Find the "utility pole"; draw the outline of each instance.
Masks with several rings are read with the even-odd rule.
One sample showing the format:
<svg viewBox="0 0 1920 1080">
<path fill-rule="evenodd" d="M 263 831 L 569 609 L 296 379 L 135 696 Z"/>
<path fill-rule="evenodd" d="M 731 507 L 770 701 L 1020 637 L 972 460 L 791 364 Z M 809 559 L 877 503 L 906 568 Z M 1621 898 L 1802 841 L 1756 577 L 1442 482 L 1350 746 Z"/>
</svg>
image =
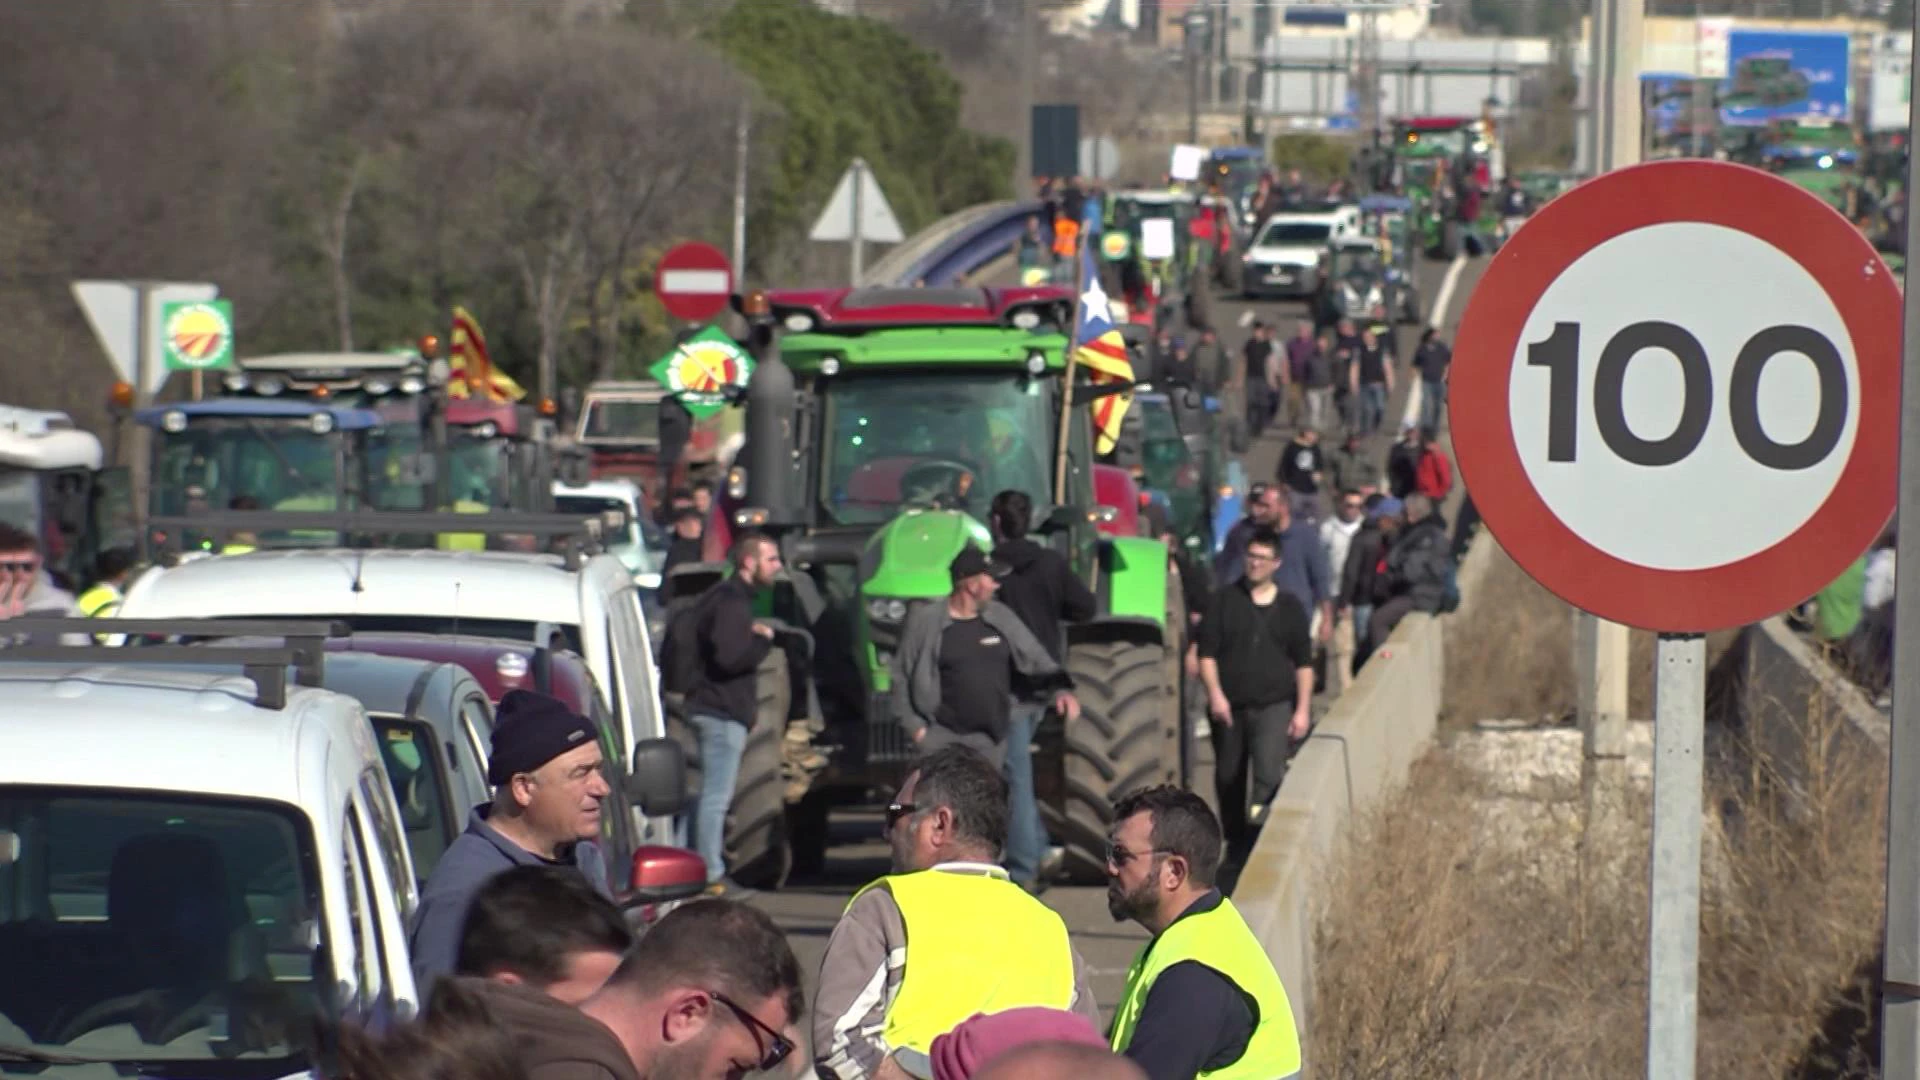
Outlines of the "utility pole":
<svg viewBox="0 0 1920 1080">
<path fill-rule="evenodd" d="M 1019 7 L 1021 106 L 1020 129 L 1023 133 L 1018 147 L 1014 191 L 1017 198 L 1029 195 L 1033 191 L 1034 162 L 1032 157 L 1034 136 L 1033 115 L 1036 103 L 1035 82 L 1035 69 L 1037 62 L 1037 0 L 1017 0 Z"/>
<path fill-rule="evenodd" d="M 736 128 L 736 171 L 733 204 L 732 265 L 737 282 L 744 276 L 745 258 L 750 120 L 750 107 L 744 96 L 739 104 Z"/>
<path fill-rule="evenodd" d="M 1380 49 L 1377 9 L 1370 6 L 1360 12 L 1359 58 L 1356 65 L 1357 73 L 1358 121 L 1363 145 L 1368 145 L 1380 128 L 1379 107 L 1380 94 L 1379 65 Z"/>
<path fill-rule="evenodd" d="M 1890 757 L 1886 914 L 1883 980 L 1882 1075 L 1890 1080 L 1912 1080 L 1920 1076 L 1920 726 L 1920 603 L 1920 575 L 1911 574 L 1903 584 L 1896 575 L 1895 605 L 1905 596 L 1906 609 L 1895 607 L 1895 651 Z M 1920 292 L 1909 289 L 1905 295 L 1901 407 L 1901 459 L 1898 509 L 1909 521 L 1920 520 L 1920 483 L 1915 480 L 1915 455 L 1920 448 Z M 1920 192 L 1915 192 L 1910 162 L 1906 186 L 1908 251 L 1915 247 L 1915 210 L 1920 207 Z M 1896 541 L 1896 554 L 1905 549 L 1913 565 L 1920 565 L 1920 534 L 1911 529 Z M 1908 141 L 1910 147 L 1920 110 L 1910 110 Z M 1910 64 L 1912 87 L 1920 89 L 1920 64 Z"/>
<path fill-rule="evenodd" d="M 1200 41 L 1198 35 L 1206 24 L 1209 15 L 1197 9 L 1188 15 L 1184 23 L 1184 48 L 1188 78 L 1188 122 L 1187 143 L 1198 144 L 1199 136 L 1200 69 L 1199 62 Z"/>
</svg>

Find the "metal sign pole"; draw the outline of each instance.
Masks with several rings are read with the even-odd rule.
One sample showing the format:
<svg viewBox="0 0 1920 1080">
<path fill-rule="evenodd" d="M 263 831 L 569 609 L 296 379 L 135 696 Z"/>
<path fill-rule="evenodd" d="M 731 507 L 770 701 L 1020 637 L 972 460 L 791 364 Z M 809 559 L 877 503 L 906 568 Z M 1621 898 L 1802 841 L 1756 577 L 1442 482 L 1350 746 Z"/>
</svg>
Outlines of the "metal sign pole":
<svg viewBox="0 0 1920 1080">
<path fill-rule="evenodd" d="M 1891 734 L 1883 1009 L 1882 1075 L 1890 1080 L 1920 1080 L 1920 655 L 1920 574 L 1911 570 L 1905 579 L 1895 577 L 1895 651 Z M 1900 475 L 1897 516 L 1911 525 L 1897 540 L 1896 559 L 1905 556 L 1911 568 L 1920 568 L 1920 488 L 1914 455 L 1920 453 L 1920 292 L 1910 288 L 1905 291 L 1903 357 L 1901 384 Z M 1916 191 L 1910 157 L 1905 197 L 1907 201 L 1907 251 L 1915 250 L 1920 193 Z M 1920 110 L 1909 110 L 1908 147 L 1920 129 Z M 1920 90 L 1920 64 L 1910 65 L 1911 86 Z"/>
<path fill-rule="evenodd" d="M 1700 873 L 1702 840 L 1705 679 L 1705 643 L 1702 635 L 1661 633 L 1656 646 L 1652 845 L 1650 866 L 1649 989 L 1647 1076 L 1652 1080 L 1681 1080 L 1695 1076 L 1696 1059 Z"/>
<path fill-rule="evenodd" d="M 850 204 L 851 286 L 857 287 L 861 284 L 863 247 L 862 220 L 862 192 L 866 175 L 866 166 L 863 160 L 856 158 L 852 165 L 851 200 Z"/>
</svg>

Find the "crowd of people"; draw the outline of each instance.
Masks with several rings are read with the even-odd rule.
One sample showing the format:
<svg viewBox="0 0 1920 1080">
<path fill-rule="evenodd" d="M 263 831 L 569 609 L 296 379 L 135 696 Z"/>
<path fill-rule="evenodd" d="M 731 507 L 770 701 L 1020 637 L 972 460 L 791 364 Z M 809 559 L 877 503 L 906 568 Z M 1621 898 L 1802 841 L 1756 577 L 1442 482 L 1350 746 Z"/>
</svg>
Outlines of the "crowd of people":
<svg viewBox="0 0 1920 1080">
<path fill-rule="evenodd" d="M 1205 1075 L 1286 1077 L 1298 1074 L 1301 1050 L 1279 974 L 1218 882 L 1224 848 L 1221 822 L 1200 796 L 1172 785 L 1142 789 L 1119 803 L 1107 844 L 1108 912 L 1149 931 L 1106 1031 L 1085 965 L 1062 918 L 1013 880 L 1004 863 L 1016 804 L 991 740 L 951 738 L 918 758 L 885 814 L 893 870 L 856 894 L 829 939 L 811 1012 L 807 1008 L 798 961 L 781 929 L 758 908 L 724 897 L 696 898 L 637 934 L 614 902 L 597 844 L 599 801 L 608 792 L 590 722 L 542 694 L 518 690 L 502 701 L 489 770 L 496 798 L 476 811 L 426 883 L 410 939 L 423 1014 L 334 1018 L 322 1024 L 320 1075 L 338 1080 L 713 1080 L 765 1073 L 857 1080 L 963 1080 L 970 1077 L 1159 1080 Z M 991 595 L 977 598 L 1002 632 L 1024 633 Z M 972 583 L 965 571 L 987 558 L 975 548 L 954 577 Z M 1263 535 L 1250 544 L 1255 567 L 1270 543 Z M 1030 641 L 1032 667 L 1045 668 L 1043 648 Z M 929 732 L 952 724 L 938 704 Z"/>
</svg>

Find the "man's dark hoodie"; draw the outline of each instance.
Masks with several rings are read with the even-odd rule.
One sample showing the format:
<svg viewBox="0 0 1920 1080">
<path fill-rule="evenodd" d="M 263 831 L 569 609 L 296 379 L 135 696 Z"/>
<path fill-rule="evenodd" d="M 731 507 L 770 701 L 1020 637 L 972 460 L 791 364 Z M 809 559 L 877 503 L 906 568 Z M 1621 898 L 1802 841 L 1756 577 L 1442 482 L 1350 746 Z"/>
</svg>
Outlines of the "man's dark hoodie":
<svg viewBox="0 0 1920 1080">
<path fill-rule="evenodd" d="M 1054 662 L 1064 664 L 1064 642 L 1063 621 L 1081 622 L 1095 616 L 1098 601 L 1084 583 L 1076 577 L 1062 554 L 1025 537 L 1002 541 L 991 554 L 994 560 L 1010 568 L 1010 573 L 1002 579 L 998 599 L 1012 610 L 1045 648 Z M 1016 690 L 1022 689 L 1017 679 Z"/>
<path fill-rule="evenodd" d="M 1337 604 L 1342 607 L 1374 606 L 1385 602 L 1390 597 L 1382 571 L 1387 544 L 1385 535 L 1376 518 L 1365 521 L 1350 541 L 1346 563 L 1341 576 Z"/>
</svg>

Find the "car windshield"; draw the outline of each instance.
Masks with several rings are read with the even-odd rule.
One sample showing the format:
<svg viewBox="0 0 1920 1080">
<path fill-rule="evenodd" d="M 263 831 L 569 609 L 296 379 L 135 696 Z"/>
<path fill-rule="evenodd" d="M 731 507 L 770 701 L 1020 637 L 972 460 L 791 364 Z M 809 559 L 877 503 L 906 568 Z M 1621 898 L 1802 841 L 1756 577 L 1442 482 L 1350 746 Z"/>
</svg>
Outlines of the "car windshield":
<svg viewBox="0 0 1920 1080">
<path fill-rule="evenodd" d="M 148 795 L 89 788 L 0 786 L 0 973 L 0 1044 L 115 1062 L 166 1063 L 118 1068 L 120 1075 L 267 1078 L 302 1071 L 320 994 L 333 978 L 315 963 L 326 951 L 311 833 L 293 809 L 261 801 L 221 797 Z M 87 1066 L 54 1066 L 35 1076 L 82 1075 Z"/>
<path fill-rule="evenodd" d="M 631 502 L 621 497 L 571 494 L 555 496 L 555 508 L 558 513 L 569 515 L 599 515 L 608 510 L 619 510 L 627 515 L 628 523 L 625 531 L 612 538 L 607 548 L 633 573 L 657 573 L 661 571 L 665 557 L 665 541 Z"/>
<path fill-rule="evenodd" d="M 583 439 L 644 443 L 658 443 L 660 402 L 628 399 L 597 399 L 589 397 L 585 404 L 579 430 Z"/>
<path fill-rule="evenodd" d="M 983 516 L 993 495 L 1008 489 L 1026 492 L 1038 503 L 1050 501 L 1051 434 L 1057 429 L 1052 413 L 1052 381 L 1003 372 L 946 372 L 921 370 L 911 374 L 841 377 L 823 383 L 824 418 L 819 487 L 821 511 L 827 524 L 878 525 L 892 518 L 903 505 L 943 505 Z"/>
<path fill-rule="evenodd" d="M 152 486 L 155 513 L 192 516 L 210 509 L 228 509 L 236 498 L 248 497 L 262 510 L 327 510 L 335 508 L 339 480 L 336 452 L 345 436 L 337 431 L 316 435 L 306 418 L 194 418 L 182 432 L 155 431 L 157 445 Z"/>
<path fill-rule="evenodd" d="M 1334 277 L 1364 276 L 1371 277 L 1380 275 L 1384 272 L 1381 258 L 1377 248 L 1360 248 L 1358 249 L 1337 249 L 1333 254 L 1331 263 L 1332 273 Z"/>
<path fill-rule="evenodd" d="M 1445 155 L 1451 157 L 1462 155 L 1470 149 L 1472 142 L 1471 132 L 1464 128 L 1446 129 L 1410 129 L 1405 132 L 1402 141 L 1402 153 L 1414 156 L 1426 156 Z"/>
<path fill-rule="evenodd" d="M 1330 235 L 1332 225 L 1322 222 L 1291 222 L 1275 221 L 1268 224 L 1257 242 L 1258 246 L 1315 244 L 1324 243 Z"/>
</svg>

